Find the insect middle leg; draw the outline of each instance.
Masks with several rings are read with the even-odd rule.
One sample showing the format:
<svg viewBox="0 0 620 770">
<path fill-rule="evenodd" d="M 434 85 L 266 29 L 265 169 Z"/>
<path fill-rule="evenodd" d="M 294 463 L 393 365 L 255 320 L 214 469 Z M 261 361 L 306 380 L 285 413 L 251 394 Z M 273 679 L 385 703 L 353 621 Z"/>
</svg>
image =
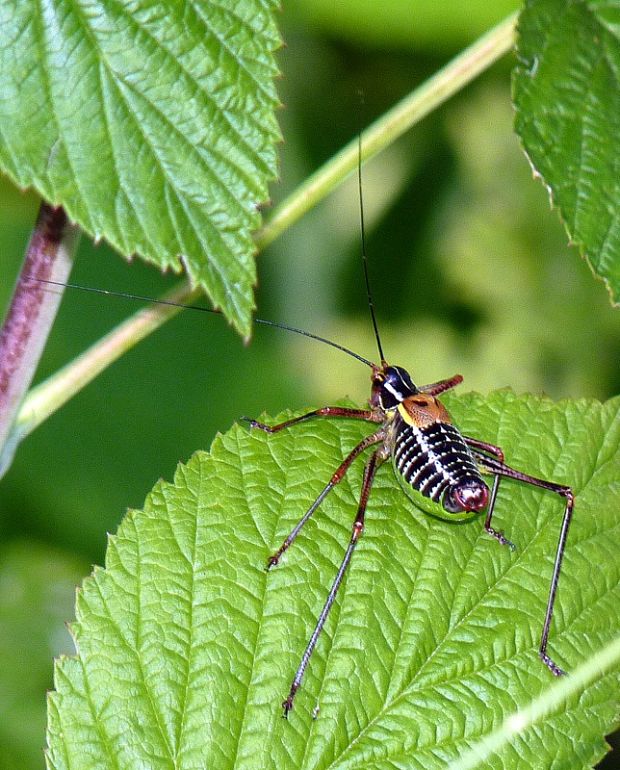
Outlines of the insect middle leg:
<svg viewBox="0 0 620 770">
<path fill-rule="evenodd" d="M 559 676 L 565 673 L 547 654 L 548 640 L 559 579 L 568 533 L 574 507 L 574 493 L 570 487 L 534 477 L 512 468 L 503 462 L 503 452 L 500 460 L 486 455 L 475 449 L 483 449 L 488 452 L 492 452 L 491 445 L 483 445 L 483 442 L 477 442 L 478 448 L 474 445 L 474 440 L 466 439 L 469 444 L 474 448 L 474 455 L 479 464 L 491 473 L 495 474 L 496 478 L 503 477 L 511 478 L 527 484 L 554 492 L 565 500 L 565 505 L 556 552 L 545 616 L 539 648 L 539 657 L 554 675 Z M 492 494 L 489 505 L 490 513 L 486 515 L 489 522 L 495 500 Z M 492 447 L 500 452 L 499 448 Z"/>
<path fill-rule="evenodd" d="M 318 508 L 330 491 L 342 480 L 353 461 L 366 449 L 372 445 L 384 441 L 386 435 L 382 429 L 364 438 L 364 439 L 355 446 L 353 450 L 348 454 L 333 474 L 329 481 L 275 553 L 268 558 L 267 569 L 277 564 L 281 556 L 290 546 L 296 538 L 305 524 Z"/>
<path fill-rule="evenodd" d="M 342 561 L 331 587 L 325 603 L 309 640 L 291 684 L 289 694 L 282 704 L 284 712 L 283 716 L 287 719 L 289 711 L 293 708 L 293 703 L 296 693 L 301 685 L 304 674 L 319 637 L 327 618 L 352 557 L 356 545 L 363 532 L 366 507 L 377 467 L 383 462 L 384 457 L 382 448 L 378 448 L 370 457 L 365 467 L 357 513 L 353 523 L 351 537 Z"/>
<path fill-rule="evenodd" d="M 281 556 L 291 545 L 305 524 L 314 513 L 334 486 L 341 481 L 353 460 L 370 445 L 384 440 L 383 431 L 379 431 L 362 440 L 350 453 L 344 460 L 332 476 L 330 480 L 275 553 L 268 558 L 267 569 L 277 564 Z M 326 406 L 272 426 L 267 425 L 251 418 L 241 418 L 250 423 L 250 428 L 256 428 L 268 433 L 273 434 L 297 424 L 315 417 L 341 417 L 374 422 L 379 422 L 383 420 L 375 411 L 341 407 Z"/>
</svg>

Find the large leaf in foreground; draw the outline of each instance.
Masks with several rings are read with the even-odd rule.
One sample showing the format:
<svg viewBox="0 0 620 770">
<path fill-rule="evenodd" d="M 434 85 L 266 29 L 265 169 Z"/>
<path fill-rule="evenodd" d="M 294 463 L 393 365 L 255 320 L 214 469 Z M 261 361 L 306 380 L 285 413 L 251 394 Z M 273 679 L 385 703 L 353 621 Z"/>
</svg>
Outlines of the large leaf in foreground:
<svg viewBox="0 0 620 770">
<path fill-rule="evenodd" d="M 532 164 L 542 177 L 559 209 L 571 239 L 587 258 L 596 274 L 606 281 L 614 302 L 620 302 L 620 128 L 620 0 L 530 0 L 520 18 L 517 48 L 518 63 L 514 75 L 515 125 Z"/>
<path fill-rule="evenodd" d="M 202 287 L 238 328 L 248 335 L 253 304 L 252 289 L 256 278 L 251 234 L 260 224 L 257 206 L 268 198 L 267 184 L 276 174 L 275 142 L 280 138 L 273 110 L 277 104 L 273 51 L 280 43 L 274 20 L 275 1 L 269 0 L 239 0 L 233 4 L 204 0 L 187 3 L 155 3 L 145 0 L 130 3 L 76 2 L 67 4 L 37 3 L 32 0 L 10 0 L 0 5 L 0 165 L 22 187 L 32 186 L 50 203 L 63 205 L 71 218 L 95 238 L 105 238 L 126 257 L 137 253 L 164 269 L 180 270 L 179 255 L 193 284 Z"/>
<path fill-rule="evenodd" d="M 348 540 L 360 484 L 361 461 L 331 495 L 278 567 L 267 574 L 264 563 L 325 483 L 345 452 L 370 429 L 364 423 L 315 421 L 271 437 L 237 427 L 215 440 L 210 454 L 199 453 L 176 471 L 174 484 L 158 483 L 142 511 L 130 513 L 110 542 L 105 568 L 86 580 L 78 598 L 78 619 L 73 628 L 80 657 L 59 661 L 49 714 L 50 765 L 55 768 L 115 767 L 314 768 L 441 768 L 554 681 L 536 655 L 563 504 L 557 495 L 508 482 L 503 484 L 496 516 L 519 549 L 511 553 L 483 533 L 481 520 L 457 525 L 430 518 L 408 504 L 387 464 L 379 472 L 368 510 L 366 530 L 288 721 L 282 720 L 280 705 Z M 549 649 L 569 672 L 615 635 L 620 625 L 620 528 L 617 515 L 620 503 L 620 402 L 553 402 L 500 391 L 485 399 L 474 394 L 449 401 L 464 432 L 502 445 L 514 466 L 574 486 L 577 498 Z M 589 767 L 605 752 L 604 734 L 612 728 L 619 707 L 618 676 L 607 675 L 507 746 L 490 767 Z"/>
</svg>

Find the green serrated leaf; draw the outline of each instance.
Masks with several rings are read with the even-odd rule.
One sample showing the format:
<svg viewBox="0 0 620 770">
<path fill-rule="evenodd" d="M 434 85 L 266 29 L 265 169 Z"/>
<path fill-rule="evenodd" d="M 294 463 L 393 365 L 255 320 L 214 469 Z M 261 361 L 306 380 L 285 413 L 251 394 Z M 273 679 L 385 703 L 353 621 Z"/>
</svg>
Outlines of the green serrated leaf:
<svg viewBox="0 0 620 770">
<path fill-rule="evenodd" d="M 614 303 L 620 302 L 620 113 L 620 2 L 616 0 L 529 0 L 520 18 L 517 48 L 518 62 L 513 79 L 516 129 L 534 168 L 542 177 L 564 221 L 571 240 L 576 243 L 596 274 L 606 282 Z"/>
<path fill-rule="evenodd" d="M 266 573 L 264 564 L 321 489 L 346 452 L 370 429 L 366 423 L 316 420 L 272 436 L 236 427 L 216 439 L 209 454 L 199 453 L 178 468 L 173 484 L 158 483 L 142 511 L 131 512 L 109 544 L 105 570 L 96 570 L 79 592 L 74 633 L 79 655 L 56 664 L 56 690 L 49 702 L 49 766 L 55 768 L 113 767 L 118 768 L 441 768 L 551 684 L 553 678 L 536 656 L 563 505 L 557 495 L 515 483 L 502 483 L 496 520 L 519 547 L 513 553 L 484 534 L 481 519 L 456 525 L 429 517 L 409 504 L 387 464 L 379 470 L 367 512 L 366 529 L 287 722 L 281 718 L 281 704 L 350 536 L 363 465 L 360 459 L 327 499 L 278 567 Z M 620 532 L 617 515 L 620 499 L 620 400 L 554 403 L 501 390 L 486 398 L 473 394 L 448 401 L 463 432 L 502 445 L 514 467 L 573 486 L 577 497 L 550 641 L 551 652 L 570 672 L 616 634 L 620 625 Z M 603 738 L 618 717 L 618 673 L 604 677 L 503 748 L 487 767 L 590 767 L 607 749 Z"/>
<path fill-rule="evenodd" d="M 267 184 L 276 174 L 275 144 L 280 136 L 273 111 L 278 103 L 273 82 L 277 71 L 272 52 L 281 44 L 274 22 L 275 0 L 242 0 L 229 4 L 206 0 L 184 3 L 137 0 L 131 3 L 76 2 L 69 5 L 39 4 L 31 1 L 11 0 L 0 7 L 0 165 L 22 187 L 34 186 L 49 202 L 63 205 L 70 216 L 95 238 L 105 238 L 127 258 L 136 253 L 163 269 L 180 270 L 182 262 L 193 284 L 202 287 L 214 303 L 243 334 L 249 335 L 256 277 L 251 234 L 260 224 L 257 206 L 268 198 Z"/>
</svg>

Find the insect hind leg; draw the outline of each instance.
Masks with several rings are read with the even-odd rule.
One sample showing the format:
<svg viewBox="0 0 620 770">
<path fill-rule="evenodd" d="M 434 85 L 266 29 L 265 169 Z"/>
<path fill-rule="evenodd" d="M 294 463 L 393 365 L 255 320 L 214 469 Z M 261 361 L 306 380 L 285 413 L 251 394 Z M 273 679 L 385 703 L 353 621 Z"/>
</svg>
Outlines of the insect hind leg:
<svg viewBox="0 0 620 770">
<path fill-rule="evenodd" d="M 501 475 L 492 470 L 494 477 L 484 525 L 485 531 L 502 545 L 507 545 L 512 551 L 516 550 L 515 544 L 506 538 L 502 530 L 498 530 L 493 527 L 491 523 L 500 483 Z M 487 470 L 489 470 L 485 464 L 485 459 L 489 459 L 484 452 L 495 457 L 500 463 L 504 464 L 504 451 L 498 446 L 469 437 L 464 437 L 467 444 L 473 451 L 476 461 Z"/>
<path fill-rule="evenodd" d="M 450 378 L 422 386 L 417 389 L 421 392 L 432 396 L 436 396 L 448 390 L 453 388 L 462 383 L 463 379 L 462 375 L 456 374 Z"/>
<path fill-rule="evenodd" d="M 574 493 L 570 487 L 534 477 L 512 468 L 503 462 L 503 452 L 501 460 L 497 457 L 490 457 L 477 450 L 483 449 L 492 453 L 491 445 L 482 446 L 482 442 L 466 439 L 472 447 L 477 461 L 487 470 L 495 475 L 496 479 L 503 477 L 511 478 L 526 484 L 554 492 L 565 500 L 565 504 L 555 557 L 542 632 L 539 647 L 539 657 L 554 676 L 561 676 L 566 672 L 554 662 L 547 652 L 548 640 L 563 558 L 574 507 Z M 491 503 L 495 502 L 492 494 Z"/>
</svg>

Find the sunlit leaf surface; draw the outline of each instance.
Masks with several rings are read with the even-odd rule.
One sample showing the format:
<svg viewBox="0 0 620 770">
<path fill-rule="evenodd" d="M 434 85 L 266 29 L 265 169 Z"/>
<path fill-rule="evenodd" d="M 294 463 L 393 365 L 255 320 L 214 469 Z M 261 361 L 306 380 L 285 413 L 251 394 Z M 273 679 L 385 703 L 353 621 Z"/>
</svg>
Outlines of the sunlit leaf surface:
<svg viewBox="0 0 620 770">
<path fill-rule="evenodd" d="M 95 238 L 105 238 L 126 257 L 137 253 L 163 269 L 185 267 L 192 282 L 202 287 L 240 331 L 249 334 L 255 276 L 251 233 L 260 223 L 257 206 L 268 198 L 267 184 L 276 174 L 275 144 L 280 136 L 273 111 L 278 104 L 273 81 L 277 71 L 272 52 L 279 46 L 272 0 L 239 0 L 229 3 L 212 2 L 164 3 L 142 0 L 129 3 L 80 2 L 55 4 L 10 0 L 0 6 L 0 165 L 22 187 L 34 186 L 47 201 L 64 206 L 71 217 Z"/>
<path fill-rule="evenodd" d="M 606 281 L 614 303 L 620 301 L 620 1 L 616 0 L 529 0 L 520 18 L 517 49 L 518 63 L 513 80 L 517 131 L 534 168 L 542 177 L 565 223 L 570 238 L 587 258 L 596 274 Z"/>
<path fill-rule="evenodd" d="M 365 423 L 315 421 L 270 437 L 238 426 L 216 439 L 209 454 L 199 453 L 178 469 L 173 483 L 158 483 L 141 511 L 131 511 L 110 543 L 105 567 L 86 580 L 78 598 L 78 619 L 73 629 L 80 656 L 58 662 L 49 715 L 50 766 L 57 768 L 107 767 L 330 768 L 441 768 L 553 681 L 536 654 L 563 505 L 557 495 L 508 482 L 502 487 L 496 517 L 519 548 L 513 553 L 484 534 L 481 520 L 456 525 L 429 517 L 408 504 L 387 464 L 380 469 L 369 505 L 366 530 L 288 721 L 282 720 L 280 706 L 348 540 L 361 478 L 361 460 L 330 496 L 277 568 L 267 574 L 264 563 L 320 490 L 342 457 L 370 429 Z M 486 399 L 472 394 L 448 402 L 465 433 L 501 444 L 515 467 L 573 486 L 577 500 L 550 642 L 551 652 L 569 672 L 618 631 L 620 608 L 619 526 L 620 402 L 553 402 L 500 391 Z M 493 767 L 588 767 L 605 753 L 604 734 L 610 730 L 618 710 L 618 677 L 609 675 L 502 751 Z"/>
</svg>

